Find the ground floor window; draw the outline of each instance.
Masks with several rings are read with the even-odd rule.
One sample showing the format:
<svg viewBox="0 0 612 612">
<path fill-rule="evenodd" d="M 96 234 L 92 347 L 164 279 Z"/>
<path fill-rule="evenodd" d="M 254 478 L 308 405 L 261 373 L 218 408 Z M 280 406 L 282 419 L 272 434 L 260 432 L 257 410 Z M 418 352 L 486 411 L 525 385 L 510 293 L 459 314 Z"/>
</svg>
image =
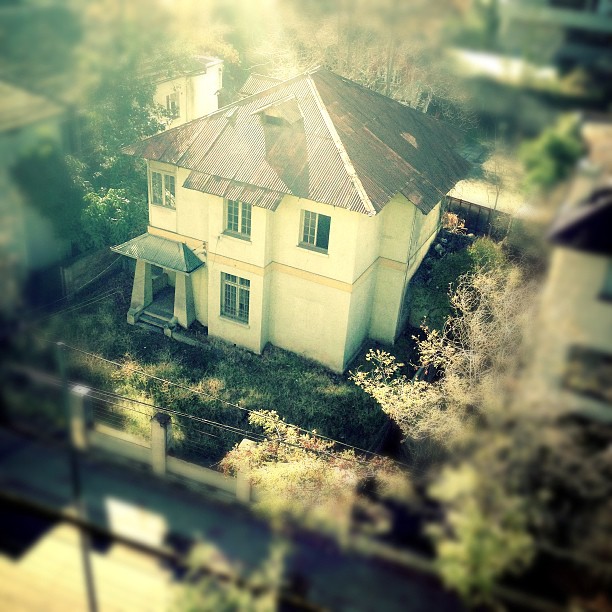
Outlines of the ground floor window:
<svg viewBox="0 0 612 612">
<path fill-rule="evenodd" d="M 230 274 L 222 273 L 221 278 L 221 315 L 246 323 L 248 323 L 249 315 L 250 289 L 250 281 Z"/>
<path fill-rule="evenodd" d="M 572 346 L 569 351 L 564 380 L 565 388 L 594 398 L 612 404 L 612 355 L 581 346 Z"/>
</svg>

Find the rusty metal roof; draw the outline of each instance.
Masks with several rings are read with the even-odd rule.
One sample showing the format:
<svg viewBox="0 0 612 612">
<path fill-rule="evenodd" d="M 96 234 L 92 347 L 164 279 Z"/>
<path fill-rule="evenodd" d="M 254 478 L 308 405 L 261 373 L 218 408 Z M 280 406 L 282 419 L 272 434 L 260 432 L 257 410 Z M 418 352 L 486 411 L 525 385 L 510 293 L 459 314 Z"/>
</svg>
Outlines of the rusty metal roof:
<svg viewBox="0 0 612 612">
<path fill-rule="evenodd" d="M 124 148 L 124 152 L 151 160 L 170 163 L 193 171 L 184 186 L 225 197 L 241 192 L 244 201 L 274 209 L 286 193 L 370 215 L 378 213 L 394 195 L 401 193 L 426 214 L 468 172 L 470 164 L 453 151 L 459 138 L 453 129 L 435 119 L 323 69 L 320 69 L 271 86 L 209 115 Z M 299 110 L 301 117 L 296 121 L 294 111 L 286 121 L 281 106 L 288 107 L 288 102 Z"/>
<path fill-rule="evenodd" d="M 243 96 L 248 96 L 253 95 L 262 91 L 281 82 L 280 80 L 273 77 L 257 74 L 251 74 L 247 79 L 240 89 L 238 93 Z"/>
<path fill-rule="evenodd" d="M 183 243 L 170 240 L 157 236 L 145 233 L 119 245 L 110 248 L 115 252 L 136 259 L 140 259 L 161 267 L 185 273 L 190 273 L 205 263 L 198 258 L 196 254 Z"/>
</svg>

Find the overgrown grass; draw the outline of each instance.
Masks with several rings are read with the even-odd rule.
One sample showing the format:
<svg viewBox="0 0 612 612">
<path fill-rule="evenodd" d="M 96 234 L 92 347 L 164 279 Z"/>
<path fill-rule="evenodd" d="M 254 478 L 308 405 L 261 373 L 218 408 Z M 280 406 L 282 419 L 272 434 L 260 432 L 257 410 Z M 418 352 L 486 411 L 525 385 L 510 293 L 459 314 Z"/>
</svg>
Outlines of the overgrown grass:
<svg viewBox="0 0 612 612">
<path fill-rule="evenodd" d="M 268 409 L 277 411 L 286 421 L 353 445 L 368 448 L 387 419 L 376 403 L 345 377 L 336 375 L 318 364 L 291 353 L 269 345 L 261 356 L 214 338 L 203 336 L 204 347 L 192 347 L 127 324 L 125 319 L 131 286 L 130 275 L 122 273 L 106 282 L 117 287 L 119 292 L 90 306 L 57 315 L 36 327 L 35 336 L 43 335 L 117 362 L 117 366 L 72 350 L 67 350 L 69 377 L 94 387 L 250 431 L 247 410 Z M 178 418 L 173 424 L 175 441 L 186 446 L 196 438 L 198 448 L 212 459 L 220 459 L 242 436 L 197 422 L 198 435 L 192 432 L 197 426 L 190 420 Z M 30 358 L 49 368 L 54 367 L 49 345 L 30 338 L 24 342 Z M 182 385 L 177 387 L 163 380 Z"/>
</svg>

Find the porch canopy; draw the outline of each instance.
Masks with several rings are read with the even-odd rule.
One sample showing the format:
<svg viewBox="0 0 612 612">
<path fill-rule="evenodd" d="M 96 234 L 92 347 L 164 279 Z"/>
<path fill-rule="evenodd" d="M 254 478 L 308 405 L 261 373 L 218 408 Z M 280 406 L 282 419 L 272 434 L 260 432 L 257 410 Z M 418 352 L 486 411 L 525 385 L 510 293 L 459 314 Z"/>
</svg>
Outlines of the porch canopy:
<svg viewBox="0 0 612 612">
<path fill-rule="evenodd" d="M 198 258 L 196 254 L 183 243 L 177 242 L 160 237 L 145 233 L 122 244 L 111 247 L 111 251 L 139 260 L 143 260 L 157 266 L 184 273 L 191 273 L 205 263 Z"/>
</svg>

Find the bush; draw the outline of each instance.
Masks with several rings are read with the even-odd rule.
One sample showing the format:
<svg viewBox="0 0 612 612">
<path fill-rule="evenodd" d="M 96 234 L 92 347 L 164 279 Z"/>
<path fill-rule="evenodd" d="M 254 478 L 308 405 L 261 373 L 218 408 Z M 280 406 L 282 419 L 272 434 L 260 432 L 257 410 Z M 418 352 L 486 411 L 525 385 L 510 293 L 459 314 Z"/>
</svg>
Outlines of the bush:
<svg viewBox="0 0 612 612">
<path fill-rule="evenodd" d="M 548 191 L 562 180 L 569 176 L 579 158 L 583 155 L 585 149 L 580 136 L 578 120 L 572 116 L 564 116 L 553 126 L 545 129 L 536 139 L 525 143 L 520 148 L 519 153 L 526 170 L 525 184 L 527 188 L 539 191 Z"/>
<path fill-rule="evenodd" d="M 476 239 L 467 249 L 462 249 L 453 253 L 449 253 L 440 258 L 430 257 L 424 261 L 412 284 L 410 323 L 417 328 L 424 320 L 429 327 L 436 329 L 442 329 L 446 320 L 451 313 L 451 308 L 449 298 L 449 290 L 454 288 L 459 278 L 468 273 L 480 271 L 488 271 L 505 267 L 507 263 L 507 259 L 500 244 L 489 238 L 484 237 Z"/>
</svg>

